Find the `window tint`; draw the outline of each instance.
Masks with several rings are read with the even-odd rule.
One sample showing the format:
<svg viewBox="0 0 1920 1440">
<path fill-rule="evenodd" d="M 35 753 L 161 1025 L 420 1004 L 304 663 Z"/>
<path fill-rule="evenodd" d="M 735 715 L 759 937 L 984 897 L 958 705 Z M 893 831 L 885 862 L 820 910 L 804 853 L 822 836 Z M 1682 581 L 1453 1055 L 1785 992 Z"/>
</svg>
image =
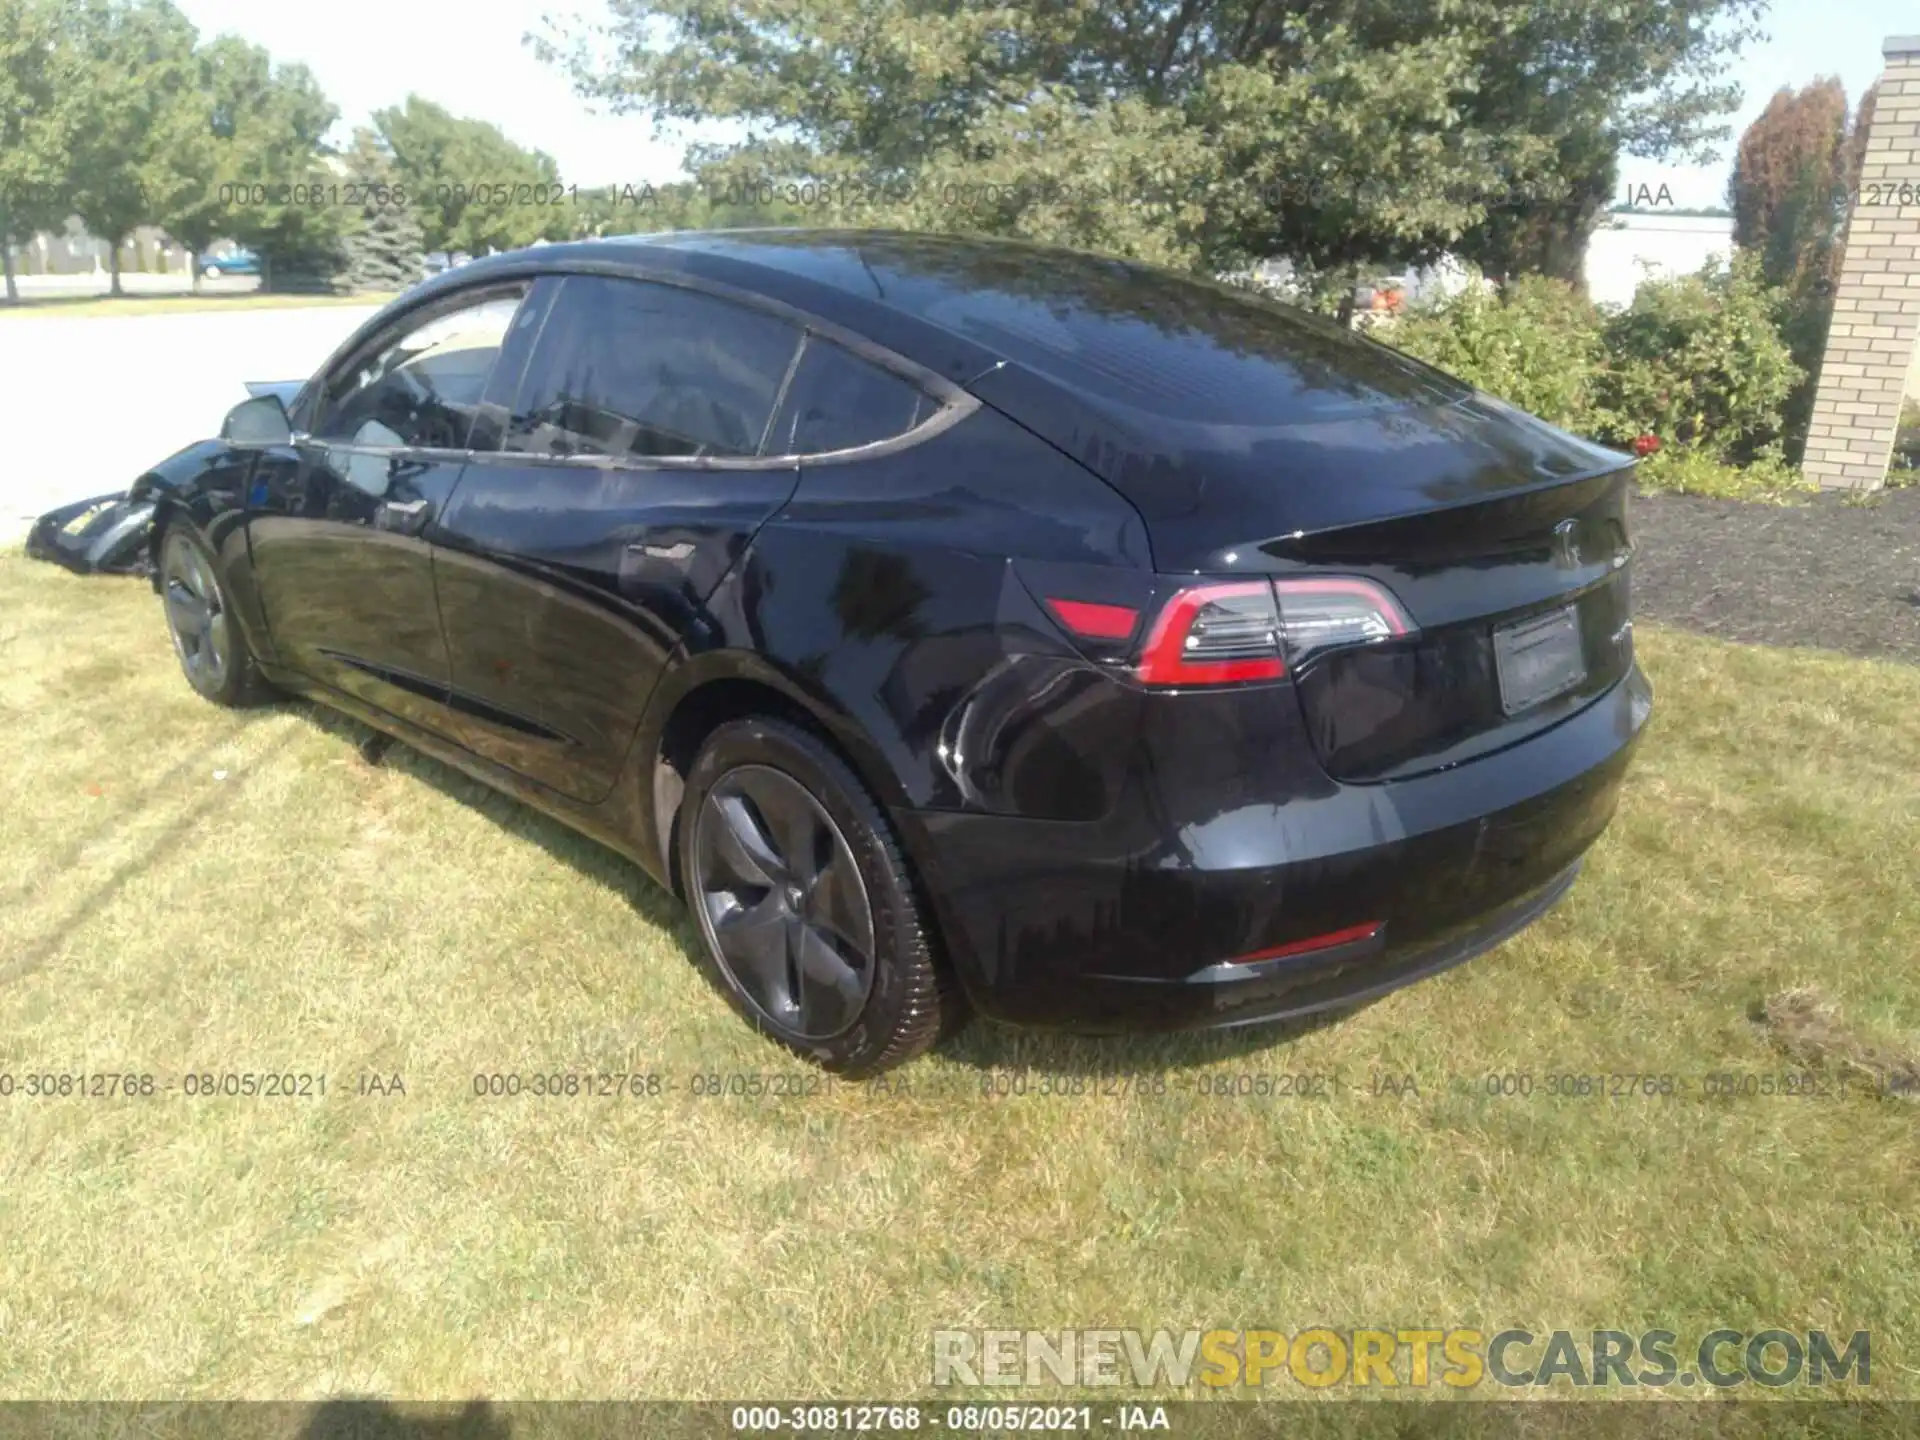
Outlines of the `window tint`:
<svg viewBox="0 0 1920 1440">
<path fill-rule="evenodd" d="M 589 276 L 568 276 L 553 303 L 519 394 L 503 449 L 543 454 L 632 457 L 756 455 L 800 336 L 796 328 L 770 316 L 674 286 Z"/>
<path fill-rule="evenodd" d="M 492 296 L 473 305 L 436 316 L 370 356 L 331 386 L 315 432 L 317 438 L 366 445 L 462 449 L 492 368 L 521 299 L 518 293 Z"/>
<path fill-rule="evenodd" d="M 810 335 L 767 446 L 769 454 L 805 454 L 846 449 L 887 439 L 909 430 L 933 407 L 916 388 L 898 377 L 847 352 L 840 347 Z"/>
</svg>

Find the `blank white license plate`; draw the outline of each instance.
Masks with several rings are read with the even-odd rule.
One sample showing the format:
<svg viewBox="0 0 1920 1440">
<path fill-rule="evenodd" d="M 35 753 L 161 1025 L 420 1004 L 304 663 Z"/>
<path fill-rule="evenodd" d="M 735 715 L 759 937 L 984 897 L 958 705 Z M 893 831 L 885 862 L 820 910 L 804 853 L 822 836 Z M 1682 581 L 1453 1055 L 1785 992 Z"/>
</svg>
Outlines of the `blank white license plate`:
<svg viewBox="0 0 1920 1440">
<path fill-rule="evenodd" d="M 1493 636 L 1498 678 L 1504 712 L 1511 715 L 1577 687 L 1587 674 L 1576 610 L 1571 607 L 1496 629 Z"/>
</svg>

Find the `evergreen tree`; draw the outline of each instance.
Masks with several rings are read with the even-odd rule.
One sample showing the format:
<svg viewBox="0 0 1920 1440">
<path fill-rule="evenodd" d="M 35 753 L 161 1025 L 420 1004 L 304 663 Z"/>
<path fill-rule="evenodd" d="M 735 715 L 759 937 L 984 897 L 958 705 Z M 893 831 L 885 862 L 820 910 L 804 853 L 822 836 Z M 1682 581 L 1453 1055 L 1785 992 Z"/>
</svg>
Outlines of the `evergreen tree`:
<svg viewBox="0 0 1920 1440">
<path fill-rule="evenodd" d="M 358 129 L 346 159 L 349 183 L 362 205 L 345 241 L 345 284 L 354 291 L 396 292 L 406 289 L 422 278 L 424 244 L 421 224 L 415 212 L 416 199 L 398 182 L 392 157 L 373 130 Z"/>
</svg>

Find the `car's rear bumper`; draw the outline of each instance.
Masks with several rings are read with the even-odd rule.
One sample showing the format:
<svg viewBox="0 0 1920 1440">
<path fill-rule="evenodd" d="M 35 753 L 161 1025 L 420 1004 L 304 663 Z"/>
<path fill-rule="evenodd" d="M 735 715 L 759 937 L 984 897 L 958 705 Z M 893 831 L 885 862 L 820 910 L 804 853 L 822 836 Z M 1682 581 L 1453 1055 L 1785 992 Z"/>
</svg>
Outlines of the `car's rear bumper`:
<svg viewBox="0 0 1920 1440">
<path fill-rule="evenodd" d="M 1083 1030 L 1166 1030 L 1224 1028 L 1298 1017 L 1355 1006 L 1475 958 L 1512 937 L 1557 904 L 1571 889 L 1582 863 L 1576 860 L 1546 885 L 1471 923 L 1414 945 L 1389 949 L 1380 936 L 1301 955 L 1243 965 L 1214 965 L 1181 980 L 1090 975 L 1086 977 L 1081 1003 L 1061 1023 Z"/>
<path fill-rule="evenodd" d="M 951 812 L 911 811 L 900 818 L 929 876 L 948 950 L 977 1009 L 1002 1020 L 1091 1030 L 1172 1029 L 1253 1023 L 1357 1003 L 1483 953 L 1534 921 L 1568 891 L 1586 853 L 1611 818 L 1630 757 L 1650 711 L 1650 690 L 1638 669 L 1568 721 L 1500 753 L 1418 778 L 1375 784 L 1333 785 L 1271 803 L 1252 798 L 1212 814 L 1181 815 L 1179 795 L 1163 787 L 1144 797 L 1143 813 L 1089 825 Z M 1377 923 L 1377 933 L 1339 946 L 1244 964 L 1237 956 Z"/>
</svg>

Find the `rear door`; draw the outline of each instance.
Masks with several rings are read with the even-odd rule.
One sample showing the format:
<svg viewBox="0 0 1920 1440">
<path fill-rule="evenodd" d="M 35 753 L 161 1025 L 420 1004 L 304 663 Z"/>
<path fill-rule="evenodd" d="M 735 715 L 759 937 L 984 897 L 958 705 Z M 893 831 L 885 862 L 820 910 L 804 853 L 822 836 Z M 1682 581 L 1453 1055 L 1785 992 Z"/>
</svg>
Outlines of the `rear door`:
<svg viewBox="0 0 1920 1440">
<path fill-rule="evenodd" d="M 460 740 L 467 747 L 579 801 L 597 801 L 611 790 L 645 705 L 671 653 L 759 526 L 785 503 L 797 483 L 797 461 L 767 452 L 772 425 L 802 341 L 799 328 L 765 311 L 685 286 L 594 275 L 543 278 L 530 304 L 541 316 L 530 362 L 516 386 L 488 393 L 481 429 L 499 434 L 497 447 L 475 454 L 436 531 L 435 582 L 449 653 L 450 699 Z"/>
<path fill-rule="evenodd" d="M 263 608 L 279 662 L 417 725 L 446 733 L 447 654 L 436 610 L 432 568 L 431 530 L 460 478 L 475 414 L 527 288 L 520 284 L 458 293 L 375 334 L 324 378 L 312 407 L 301 407 L 312 432 L 263 457 L 249 496 L 249 542 Z"/>
</svg>

